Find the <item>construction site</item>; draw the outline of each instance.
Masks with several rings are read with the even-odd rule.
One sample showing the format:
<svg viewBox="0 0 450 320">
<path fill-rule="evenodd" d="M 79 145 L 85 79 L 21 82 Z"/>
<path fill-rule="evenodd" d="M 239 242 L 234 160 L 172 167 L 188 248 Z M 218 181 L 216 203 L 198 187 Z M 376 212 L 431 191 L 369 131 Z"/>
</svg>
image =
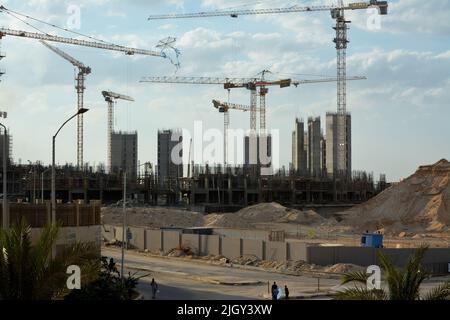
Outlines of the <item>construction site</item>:
<svg viewBox="0 0 450 320">
<path fill-rule="evenodd" d="M 85 159 L 85 118 L 89 114 L 85 101 L 86 80 L 94 70 L 51 43 L 157 58 L 171 63 L 178 69 L 180 52 L 175 46 L 175 38 L 168 37 L 160 41 L 155 50 L 136 49 L 110 43 L 89 36 L 86 40 L 78 40 L 81 33 L 68 38 L 37 32 L 0 28 L 0 38 L 29 39 L 38 41 L 55 55 L 75 68 L 76 114 L 60 127 L 53 139 L 53 163 L 27 161 L 26 165 L 15 161 L 12 135 L 6 127 L 1 131 L 0 146 L 4 151 L 0 158 L 4 166 L 0 182 L 3 186 L 2 227 L 26 219 L 33 229 L 42 229 L 46 223 L 58 221 L 67 229 L 64 239 L 94 242 L 113 257 L 125 245 L 139 259 L 174 258 L 177 264 L 194 261 L 210 265 L 232 268 L 236 265 L 258 268 L 291 276 L 316 275 L 333 277 L 349 271 L 360 271 L 379 262 L 376 253 L 381 250 L 394 259 L 396 267 L 403 266 L 416 248 L 427 242 L 431 249 L 424 262 L 433 275 L 448 276 L 450 268 L 450 163 L 444 159 L 435 159 L 435 163 L 423 164 L 405 180 L 393 182 L 385 174 L 375 177 L 370 168 L 362 172 L 354 169 L 354 128 L 357 121 L 350 112 L 347 103 L 349 81 L 365 82 L 366 76 L 347 76 L 347 51 L 350 22 L 346 18 L 346 12 L 376 9 L 379 16 L 388 15 L 388 1 L 371 1 L 325 6 L 293 7 L 273 9 L 231 10 L 150 16 L 149 21 L 158 20 L 216 17 L 229 17 L 236 19 L 241 16 L 265 14 L 327 12 L 335 23 L 336 77 L 313 77 L 309 79 L 281 78 L 267 69 L 249 78 L 192 76 L 143 76 L 133 84 L 149 86 L 223 87 L 229 98 L 227 103 L 209 95 L 205 108 L 212 114 L 205 117 L 224 116 L 222 152 L 224 160 L 219 163 L 197 162 L 194 157 L 193 142 L 178 129 L 152 128 L 152 133 L 157 139 L 157 145 L 147 145 L 148 140 L 134 124 L 126 131 L 118 128 L 115 114 L 122 103 L 139 104 L 135 96 L 105 89 L 96 95 L 107 111 L 103 118 L 107 136 L 101 143 L 108 150 L 103 159 Z M 300 118 L 293 113 L 289 123 L 284 124 L 293 139 L 289 141 L 277 141 L 270 133 L 268 91 L 319 85 L 324 83 L 337 84 L 337 107 L 322 116 Z M 57 165 L 55 150 L 56 138 L 66 123 L 73 119 L 77 121 L 76 162 L 65 165 Z M 235 112 L 250 118 L 242 142 L 242 159 L 232 159 L 230 114 Z M 289 164 L 274 167 L 276 144 L 290 145 Z M 52 24 L 0 6 L 1 13 L 54 28 Z M 231 91 L 247 91 L 250 96 L 249 105 L 230 102 Z M 144 144 L 157 156 L 154 160 L 143 159 L 139 152 Z M 179 128 L 185 126 L 184 119 L 179 116 Z M 177 162 L 174 154 L 189 161 Z M 0 114 L 0 122 L 6 122 L 8 117 Z M 174 54 L 176 59 L 169 58 L 169 53 Z"/>
</svg>

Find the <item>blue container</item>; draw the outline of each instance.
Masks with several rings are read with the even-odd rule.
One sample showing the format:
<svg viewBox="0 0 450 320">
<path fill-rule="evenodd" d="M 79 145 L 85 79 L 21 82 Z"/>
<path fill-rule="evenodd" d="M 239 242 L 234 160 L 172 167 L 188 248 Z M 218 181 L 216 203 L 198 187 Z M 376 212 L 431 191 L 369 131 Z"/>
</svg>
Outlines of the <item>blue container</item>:
<svg viewBox="0 0 450 320">
<path fill-rule="evenodd" d="M 383 239 L 384 239 L 383 235 L 379 234 L 363 234 L 361 241 L 361 247 L 372 248 L 383 248 Z"/>
</svg>

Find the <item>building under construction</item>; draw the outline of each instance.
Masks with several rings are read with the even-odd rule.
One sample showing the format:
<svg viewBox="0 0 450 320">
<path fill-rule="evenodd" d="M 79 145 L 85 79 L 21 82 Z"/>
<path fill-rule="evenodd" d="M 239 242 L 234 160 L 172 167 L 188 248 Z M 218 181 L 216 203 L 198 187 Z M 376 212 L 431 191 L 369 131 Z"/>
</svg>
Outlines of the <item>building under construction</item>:
<svg viewBox="0 0 450 320">
<path fill-rule="evenodd" d="M 251 205 L 263 202 L 278 202 L 286 206 L 297 207 L 313 205 L 336 205 L 362 203 L 388 187 L 384 176 L 378 184 L 374 183 L 373 176 L 365 173 L 354 173 L 352 178 L 336 178 L 305 176 L 300 176 L 293 173 L 281 171 L 272 176 L 254 175 L 254 168 L 236 168 L 206 167 L 194 166 L 191 177 L 180 178 L 176 183 L 162 187 L 158 183 L 158 179 L 151 166 L 147 166 L 144 172 L 139 172 L 136 179 L 128 178 L 127 183 L 128 196 L 138 204 L 144 205 L 184 205 L 212 210 L 233 211 Z M 81 171 L 71 166 L 57 168 L 56 181 L 56 196 L 59 203 L 89 202 L 94 201 L 107 205 L 114 204 L 122 200 L 124 183 L 123 173 L 108 174 L 103 167 Z M 15 165 L 9 167 L 8 178 L 8 194 L 11 202 L 20 202 L 41 203 L 49 200 L 51 193 L 51 177 L 48 168 L 37 165 Z"/>
<path fill-rule="evenodd" d="M 326 176 L 319 177 L 310 175 L 298 175 L 293 172 L 287 172 L 281 171 L 272 176 L 265 176 L 249 174 L 249 169 L 254 172 L 251 168 L 229 168 L 225 170 L 221 168 L 198 168 L 194 169 L 194 177 L 183 179 L 181 192 L 186 196 L 191 206 L 212 206 L 219 205 L 225 210 L 236 207 L 240 208 L 264 202 L 277 202 L 290 207 L 313 205 L 342 204 L 351 204 L 360 203 L 368 200 L 386 188 L 385 178 L 381 179 L 379 183 L 375 184 L 373 176 L 364 172 L 355 172 L 352 178 L 344 177 L 330 178 Z"/>
</svg>

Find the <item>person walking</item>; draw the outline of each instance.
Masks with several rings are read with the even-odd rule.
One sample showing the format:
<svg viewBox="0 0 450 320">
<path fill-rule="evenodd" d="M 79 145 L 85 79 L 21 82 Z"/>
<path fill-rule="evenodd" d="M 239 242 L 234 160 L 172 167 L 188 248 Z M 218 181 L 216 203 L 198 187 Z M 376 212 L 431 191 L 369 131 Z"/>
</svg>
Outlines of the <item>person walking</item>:
<svg viewBox="0 0 450 320">
<path fill-rule="evenodd" d="M 288 300 L 289 300 L 290 293 L 289 289 L 287 285 L 285 285 L 285 299 Z"/>
<path fill-rule="evenodd" d="M 156 279 L 152 279 L 151 285 L 152 293 L 152 298 L 153 300 L 156 299 L 156 295 L 158 291 L 158 285 L 155 280 Z"/>
<path fill-rule="evenodd" d="M 278 301 L 278 286 L 276 282 L 274 282 L 274 284 L 272 286 L 272 300 L 276 301 L 277 299 Z"/>
</svg>

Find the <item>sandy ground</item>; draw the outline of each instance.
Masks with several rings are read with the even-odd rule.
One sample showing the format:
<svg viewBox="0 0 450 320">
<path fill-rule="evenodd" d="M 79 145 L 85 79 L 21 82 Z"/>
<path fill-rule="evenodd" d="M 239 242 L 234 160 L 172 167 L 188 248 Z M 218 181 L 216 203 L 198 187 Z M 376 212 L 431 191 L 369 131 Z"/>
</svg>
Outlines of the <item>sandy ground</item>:
<svg viewBox="0 0 450 320">
<path fill-rule="evenodd" d="M 239 297 L 243 299 L 266 299 L 268 292 L 268 283 L 272 284 L 274 281 L 281 286 L 288 285 L 291 291 L 291 296 L 308 295 L 317 294 L 318 282 L 317 278 L 310 276 L 294 276 L 268 272 L 263 270 L 248 270 L 210 265 L 205 263 L 176 259 L 169 259 L 147 256 L 132 252 L 126 254 L 126 267 L 132 269 L 137 269 L 145 274 L 147 272 L 152 273 L 147 277 L 151 280 L 153 276 L 157 281 L 163 285 L 181 290 L 181 292 L 175 291 L 176 297 L 169 296 L 170 299 L 184 299 L 183 291 L 192 292 L 208 292 L 235 297 Z M 320 278 L 320 292 L 323 294 L 339 285 L 339 279 Z M 102 254 L 120 261 L 120 251 L 116 249 L 104 249 Z M 231 285 L 234 283 L 243 283 L 246 285 Z M 224 282 L 229 285 L 217 284 L 220 282 Z"/>
</svg>

